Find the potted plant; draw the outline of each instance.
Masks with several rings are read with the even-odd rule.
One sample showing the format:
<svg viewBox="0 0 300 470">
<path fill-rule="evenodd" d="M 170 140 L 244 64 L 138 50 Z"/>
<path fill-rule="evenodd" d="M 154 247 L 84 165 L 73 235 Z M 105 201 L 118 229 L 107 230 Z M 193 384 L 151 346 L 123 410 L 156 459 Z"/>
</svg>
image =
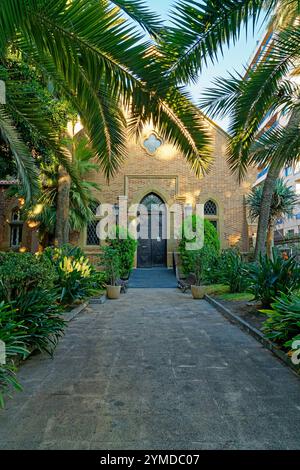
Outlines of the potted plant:
<svg viewBox="0 0 300 470">
<path fill-rule="evenodd" d="M 134 264 L 134 258 L 137 246 L 137 242 L 129 232 L 128 230 L 122 228 L 117 225 L 115 228 L 115 237 L 109 238 L 107 240 L 107 244 L 118 251 L 120 267 L 120 278 L 123 280 L 128 280 Z"/>
<path fill-rule="evenodd" d="M 194 283 L 191 287 L 191 291 L 194 299 L 201 299 L 205 296 L 206 287 L 202 284 L 204 276 L 205 268 L 205 253 L 203 248 L 200 250 L 195 250 L 191 258 L 192 269 L 194 276 Z"/>
<path fill-rule="evenodd" d="M 117 285 L 120 274 L 120 264 L 118 255 L 118 251 L 110 246 L 106 245 L 106 246 L 102 247 L 101 260 L 101 266 L 105 271 L 107 278 L 107 282 L 106 286 L 107 296 L 110 299 L 118 299 L 120 296 L 121 286 Z"/>
</svg>

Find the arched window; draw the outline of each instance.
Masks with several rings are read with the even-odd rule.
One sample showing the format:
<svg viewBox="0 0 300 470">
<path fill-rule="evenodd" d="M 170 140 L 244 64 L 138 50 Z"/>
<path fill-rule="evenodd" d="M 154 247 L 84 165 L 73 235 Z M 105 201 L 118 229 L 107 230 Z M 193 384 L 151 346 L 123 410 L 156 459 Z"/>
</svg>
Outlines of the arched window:
<svg viewBox="0 0 300 470">
<path fill-rule="evenodd" d="M 144 205 L 147 209 L 150 214 L 151 210 L 151 209 L 159 207 L 163 209 L 164 205 L 164 204 L 163 200 L 156 194 L 154 193 L 149 193 L 149 194 L 145 196 L 142 200 L 140 204 Z"/>
<path fill-rule="evenodd" d="M 216 216 L 217 214 L 217 206 L 215 202 L 211 200 L 209 200 L 205 203 L 204 208 L 204 215 L 207 216 L 212 216 L 210 215 Z"/>
<path fill-rule="evenodd" d="M 10 229 L 11 227 L 10 240 L 10 247 L 13 248 L 17 248 L 21 245 L 22 241 L 23 223 L 22 219 L 21 221 L 21 216 L 19 208 L 15 208 L 12 212 L 11 214 Z"/>
<path fill-rule="evenodd" d="M 205 219 L 209 220 L 214 226 L 217 230 L 219 229 L 218 224 L 218 209 L 217 205 L 214 201 L 210 199 L 211 200 L 206 201 L 204 205 L 204 215 Z"/>
<path fill-rule="evenodd" d="M 99 221 L 99 217 L 96 216 L 97 210 L 97 209 L 99 205 L 96 201 L 90 207 L 94 215 L 94 220 L 93 220 L 87 225 L 86 240 L 86 245 L 89 246 L 94 246 L 99 245 L 99 239 L 96 232 L 97 225 Z"/>
</svg>

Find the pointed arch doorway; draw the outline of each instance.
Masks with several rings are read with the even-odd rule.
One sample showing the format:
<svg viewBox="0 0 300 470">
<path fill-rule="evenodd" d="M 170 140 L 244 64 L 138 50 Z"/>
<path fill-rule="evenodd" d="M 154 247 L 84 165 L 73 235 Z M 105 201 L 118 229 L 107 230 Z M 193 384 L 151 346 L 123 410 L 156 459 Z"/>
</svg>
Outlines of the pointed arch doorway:
<svg viewBox="0 0 300 470">
<path fill-rule="evenodd" d="M 165 267 L 167 262 L 167 241 L 164 234 L 166 218 L 164 201 L 156 194 L 152 192 L 148 194 L 141 200 L 140 204 L 144 205 L 147 209 L 148 215 L 147 219 L 145 223 L 146 225 L 144 233 L 148 234 L 148 238 L 140 238 L 138 242 L 137 257 L 137 268 Z M 151 236 L 151 227 L 155 219 L 157 226 L 155 233 L 155 237 Z M 159 210 L 155 209 L 159 206 Z"/>
</svg>

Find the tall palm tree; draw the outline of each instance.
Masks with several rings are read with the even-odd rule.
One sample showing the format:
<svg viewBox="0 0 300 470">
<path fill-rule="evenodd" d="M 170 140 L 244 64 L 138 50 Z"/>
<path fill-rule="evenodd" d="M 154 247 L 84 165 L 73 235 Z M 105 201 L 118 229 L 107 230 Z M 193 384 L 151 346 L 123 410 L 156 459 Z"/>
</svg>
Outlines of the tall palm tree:
<svg viewBox="0 0 300 470">
<path fill-rule="evenodd" d="M 257 257 L 266 250 L 266 238 L 271 202 L 277 179 L 284 165 L 293 165 L 300 157 L 300 137 L 299 132 L 300 116 L 299 105 L 300 89 L 298 84 L 289 75 L 291 71 L 296 72 L 299 59 L 300 27 L 295 26 L 286 29 L 279 33 L 274 40 L 266 61 L 262 61 L 254 70 L 248 71 L 247 78 L 232 75 L 227 79 L 219 79 L 215 82 L 216 87 L 207 91 L 202 101 L 202 105 L 214 115 L 230 114 L 231 120 L 230 132 L 231 136 L 228 151 L 228 158 L 229 164 L 233 171 L 238 172 L 240 178 L 243 177 L 249 165 L 268 166 L 268 172 L 263 187 L 263 195 L 258 227 L 255 253 Z M 269 111 L 288 112 L 288 124 L 283 127 L 279 125 L 266 131 L 260 129 L 261 123 Z"/>
<path fill-rule="evenodd" d="M 131 117 L 128 129 L 138 136 L 144 123 L 150 118 L 163 137 L 168 139 L 178 147 L 198 174 L 207 169 L 210 155 L 209 140 L 199 112 L 190 102 L 177 85 L 166 76 L 154 43 L 161 33 L 162 25 L 158 17 L 149 10 L 142 1 L 126 0 L 0 0 L 0 60 L 12 50 L 38 69 L 54 85 L 55 93 L 68 99 L 80 116 L 98 160 L 100 167 L 108 178 L 114 174 L 126 155 L 126 124 L 124 108 L 130 111 Z M 36 188 L 37 173 L 32 158 L 16 129 L 10 115 L 9 106 L 0 105 L 0 134 L 11 148 L 19 170 L 19 175 L 25 187 L 28 201 Z M 70 167 L 68 152 L 57 146 L 54 135 L 55 152 L 64 167 Z M 150 37 L 145 41 L 139 29 L 141 25 Z M 34 122 L 34 116 L 28 116 L 28 120 Z"/>
<path fill-rule="evenodd" d="M 228 149 L 229 163 L 233 171 L 238 172 L 240 179 L 244 175 L 248 164 L 266 162 L 270 167 L 264 184 L 262 205 L 258 226 L 256 249 L 256 256 L 265 251 L 266 234 L 273 191 L 283 163 L 291 162 L 299 157 L 299 149 L 297 145 L 299 137 L 299 122 L 297 109 L 299 94 L 296 86 L 284 78 L 291 68 L 295 68 L 299 57 L 299 26 L 295 21 L 300 11 L 298 0 L 206 0 L 202 1 L 186 0 L 176 3 L 173 18 L 174 25 L 165 35 L 162 47 L 168 51 L 169 63 L 169 74 L 179 81 L 194 81 L 209 59 L 214 62 L 225 44 L 237 42 L 242 26 L 255 25 L 263 14 L 279 32 L 275 37 L 268 60 L 260 63 L 255 70 L 249 71 L 246 80 L 238 76 L 230 76 L 225 82 L 223 78 L 217 81 L 215 90 L 209 90 L 201 104 L 214 115 L 219 114 L 231 113 L 232 117 L 230 131 L 231 137 Z M 288 107 L 291 114 L 289 125 L 284 129 L 279 127 L 259 137 L 259 127 L 267 112 L 277 109 L 279 105 Z M 283 147 L 288 143 L 288 148 Z"/>
<path fill-rule="evenodd" d="M 69 142 L 64 142 L 64 145 L 73 146 L 72 161 L 72 169 L 76 176 L 81 182 L 79 191 L 78 186 L 74 181 L 70 180 L 69 200 L 69 209 L 66 223 L 69 231 L 79 232 L 84 228 L 93 220 L 94 216 L 93 207 L 99 204 L 95 195 L 95 191 L 100 189 L 98 184 L 88 180 L 88 173 L 92 171 L 99 171 L 99 167 L 93 160 L 94 154 L 89 145 L 88 138 L 81 133 Z M 29 226 L 38 227 L 39 240 L 42 247 L 55 243 L 55 238 L 57 231 L 57 219 L 59 215 L 57 211 L 57 203 L 59 186 L 60 166 L 58 160 L 54 157 L 50 163 L 42 163 L 40 169 L 39 175 L 40 185 L 40 192 L 33 204 L 26 204 L 22 209 L 24 219 L 28 221 Z M 20 188 L 12 188 L 11 193 L 20 196 L 24 196 L 24 192 L 20 192 Z"/>
<path fill-rule="evenodd" d="M 273 233 L 276 220 L 285 216 L 292 217 L 294 209 L 299 202 L 299 199 L 294 189 L 286 184 L 282 179 L 276 179 L 275 191 L 273 192 L 268 223 L 267 244 L 267 253 L 270 258 L 272 254 Z M 249 209 L 249 215 L 253 222 L 258 219 L 260 215 L 263 196 L 263 187 L 259 185 L 252 189 L 246 200 L 246 203 Z"/>
</svg>

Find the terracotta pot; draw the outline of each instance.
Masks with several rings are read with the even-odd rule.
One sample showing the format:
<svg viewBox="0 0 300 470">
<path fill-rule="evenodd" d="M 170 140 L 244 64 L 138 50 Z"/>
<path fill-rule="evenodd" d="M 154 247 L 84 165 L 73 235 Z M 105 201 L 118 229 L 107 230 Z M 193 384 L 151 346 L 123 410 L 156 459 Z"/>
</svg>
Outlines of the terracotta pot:
<svg viewBox="0 0 300 470">
<path fill-rule="evenodd" d="M 118 299 L 120 296 L 121 286 L 106 285 L 107 293 L 107 297 L 110 299 Z"/>
<path fill-rule="evenodd" d="M 206 292 L 205 291 L 205 286 L 191 285 L 191 289 L 192 295 L 194 299 L 203 299 L 204 296 Z"/>
</svg>

